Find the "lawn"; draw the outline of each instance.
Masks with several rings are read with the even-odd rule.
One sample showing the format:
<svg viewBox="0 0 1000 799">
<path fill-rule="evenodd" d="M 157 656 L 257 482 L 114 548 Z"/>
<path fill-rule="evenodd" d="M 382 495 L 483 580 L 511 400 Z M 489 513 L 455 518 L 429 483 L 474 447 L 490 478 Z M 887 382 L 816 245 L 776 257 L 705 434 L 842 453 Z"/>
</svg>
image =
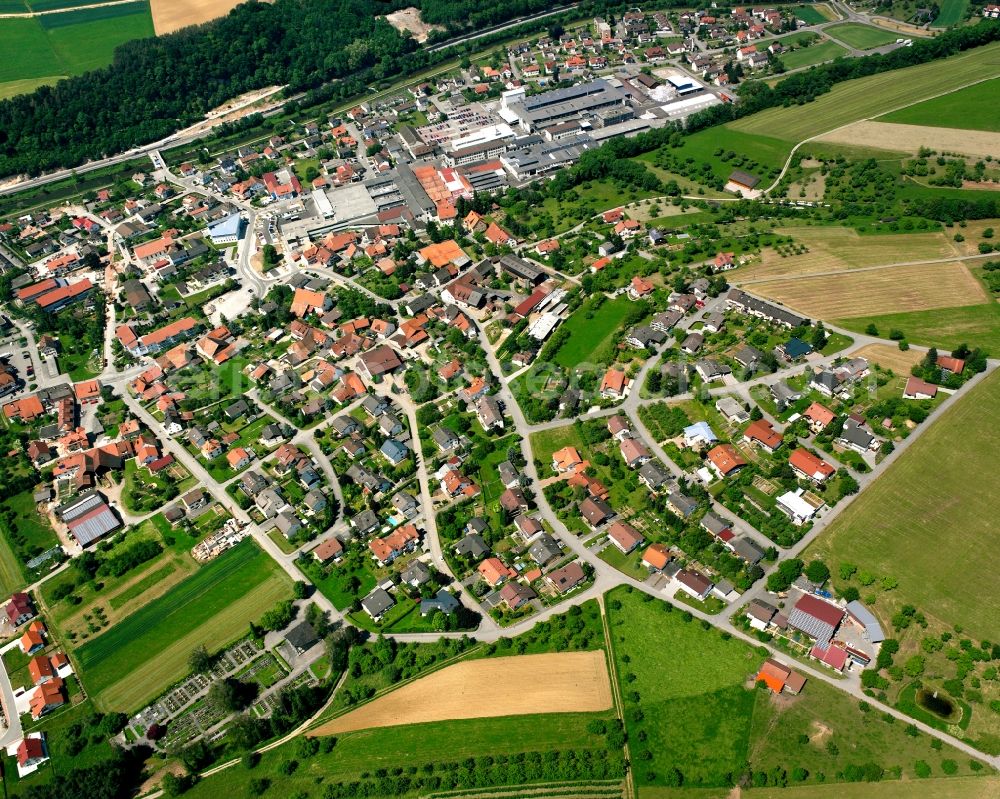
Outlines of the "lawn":
<svg viewBox="0 0 1000 799">
<path fill-rule="evenodd" d="M 1000 78 L 994 78 L 899 110 L 877 118 L 882 122 L 991 131 L 1000 131 L 1000 103 L 996 102 L 1000 88 Z"/>
<path fill-rule="evenodd" d="M 187 672 L 187 660 L 192 650 L 202 644 L 216 651 L 245 631 L 248 623 L 256 619 L 277 602 L 290 596 L 291 581 L 279 567 L 253 543 L 245 542 L 211 562 L 168 592 L 77 650 L 75 656 L 85 686 L 102 708 L 127 711 L 136 710 Z"/>
<path fill-rule="evenodd" d="M 847 50 L 835 42 L 827 40 L 817 44 L 792 50 L 781 54 L 780 59 L 788 71 L 825 62 L 846 54 Z"/>
<path fill-rule="evenodd" d="M 861 24 L 855 23 L 845 23 L 828 27 L 825 32 L 836 39 L 850 46 L 860 50 L 870 49 L 895 42 L 898 37 L 895 33 Z"/>
<path fill-rule="evenodd" d="M 809 551 L 812 556 L 824 558 L 834 571 L 845 561 L 877 575 L 889 575 L 898 580 L 898 589 L 878 595 L 883 616 L 888 616 L 903 603 L 910 603 L 950 626 L 961 625 L 971 636 L 995 640 L 1000 634 L 1000 619 L 992 603 L 982 601 L 968 586 L 993 586 L 1000 568 L 1000 555 L 995 547 L 982 546 L 993 534 L 993 507 L 1000 488 L 1000 479 L 991 461 L 1000 444 L 1000 429 L 995 422 L 1000 411 L 1000 374 L 994 373 L 942 416 L 924 435 L 835 520 Z"/>
<path fill-rule="evenodd" d="M 982 348 L 995 355 L 1000 353 L 1000 306 L 994 303 L 921 311 L 839 319 L 835 323 L 839 326 L 858 332 L 863 332 L 869 324 L 875 324 L 880 331 L 901 330 L 909 342 L 951 350 L 963 343 Z"/>
<path fill-rule="evenodd" d="M 9 95 L 18 89 L 29 90 L 34 87 L 28 81 L 54 83 L 58 78 L 82 73 L 110 63 L 114 48 L 128 40 L 154 35 L 153 26 L 148 2 L 135 2 L 106 7 L 78 10 L 26 19 L 5 19 L 0 27 L 0 48 L 7 53 L 17 53 L 17 58 L 7 59 L 0 66 L 0 94 Z M 42 2 L 46 7 L 52 3 Z"/>
<path fill-rule="evenodd" d="M 281 763 L 296 758 L 296 740 L 263 755 L 259 764 L 252 770 L 241 767 L 228 769 L 212 777 L 201 780 L 186 795 L 194 799 L 205 797 L 255 795 L 249 784 L 255 778 L 266 777 L 279 784 L 281 795 L 294 796 L 300 791 L 311 797 L 318 780 L 330 786 L 336 781 L 359 779 L 364 772 L 369 775 L 379 769 L 391 769 L 396 766 L 419 766 L 426 763 L 461 762 L 467 758 L 510 755 L 526 752 L 546 752 L 589 749 L 604 751 L 604 736 L 586 732 L 587 723 L 593 719 L 611 719 L 611 713 L 581 714 L 568 713 L 495 718 L 484 724 L 482 719 L 447 721 L 368 730 L 338 736 L 332 752 L 318 754 L 299 760 L 299 766 L 289 777 L 277 770 Z M 517 784 L 517 779 L 513 770 L 510 782 Z"/>
<path fill-rule="evenodd" d="M 591 311 L 586 303 L 580 307 L 562 326 L 570 335 L 553 356 L 556 363 L 564 367 L 572 369 L 585 362 L 605 364 L 609 362 L 613 356 L 611 345 L 622 318 L 632 303 L 627 296 L 623 295 L 616 298 L 604 301 L 596 311 Z"/>
<path fill-rule="evenodd" d="M 1000 52 L 1000 43 L 993 43 L 942 60 L 843 82 L 813 102 L 804 105 L 769 109 L 726 125 L 731 131 L 766 136 L 780 130 L 781 138 L 791 142 L 797 142 L 861 119 L 869 118 L 964 86 L 981 79 L 996 77 L 1000 72 L 997 56 Z M 714 135 L 718 129 L 714 128 L 689 137 L 694 139 L 703 134 Z"/>
<path fill-rule="evenodd" d="M 964 19 L 966 11 L 970 4 L 970 0 L 942 0 L 939 12 L 933 23 L 932 27 L 939 28 L 943 28 L 953 26 L 958 24 Z"/>
</svg>

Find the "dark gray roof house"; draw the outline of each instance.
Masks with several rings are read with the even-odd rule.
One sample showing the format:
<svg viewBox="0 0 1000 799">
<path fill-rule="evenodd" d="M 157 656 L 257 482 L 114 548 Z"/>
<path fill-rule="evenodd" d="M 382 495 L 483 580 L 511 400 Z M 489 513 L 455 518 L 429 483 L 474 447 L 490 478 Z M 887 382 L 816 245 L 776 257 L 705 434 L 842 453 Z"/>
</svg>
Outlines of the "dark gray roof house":
<svg viewBox="0 0 1000 799">
<path fill-rule="evenodd" d="M 418 587 L 428 582 L 432 579 L 432 573 L 426 564 L 419 560 L 413 560 L 402 573 L 400 577 L 401 581 L 414 587 Z"/>
<path fill-rule="evenodd" d="M 473 533 L 466 536 L 457 542 L 454 548 L 457 554 L 470 557 L 477 560 L 482 557 L 486 556 L 490 551 L 483 538 L 478 534 Z"/>
<path fill-rule="evenodd" d="M 728 545 L 735 555 L 748 564 L 753 565 L 759 562 L 763 558 L 764 553 L 752 540 L 742 537 L 733 538 Z"/>
<path fill-rule="evenodd" d="M 638 472 L 639 479 L 652 491 L 657 491 L 671 482 L 671 474 L 657 461 L 651 460 L 641 466 Z"/>
<path fill-rule="evenodd" d="M 359 535 L 366 535 L 376 530 L 379 525 L 379 518 L 371 509 L 367 509 L 351 518 L 349 523 L 352 529 Z"/>
<path fill-rule="evenodd" d="M 379 621 L 384 613 L 393 607 L 395 603 L 391 595 L 381 587 L 377 587 L 367 596 L 361 602 L 362 608 L 374 621 Z"/>
<path fill-rule="evenodd" d="M 452 594 L 444 589 L 442 589 L 432 598 L 421 600 L 420 611 L 421 615 L 425 616 L 437 611 L 439 611 L 447 615 L 454 613 L 461 605 L 460 601 Z"/>
<path fill-rule="evenodd" d="M 543 532 L 535 541 L 529 551 L 529 555 L 539 566 L 543 566 L 561 555 L 561 551 L 558 544 L 553 537 Z"/>
</svg>

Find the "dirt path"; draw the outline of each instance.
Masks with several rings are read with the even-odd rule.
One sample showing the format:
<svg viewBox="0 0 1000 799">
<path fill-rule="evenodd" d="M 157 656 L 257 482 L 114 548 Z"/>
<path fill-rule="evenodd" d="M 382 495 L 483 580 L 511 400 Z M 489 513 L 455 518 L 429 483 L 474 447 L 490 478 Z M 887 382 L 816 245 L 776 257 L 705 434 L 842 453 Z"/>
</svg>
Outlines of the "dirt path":
<svg viewBox="0 0 1000 799">
<path fill-rule="evenodd" d="M 108 2 L 102 2 L 85 5 L 38 11 L 28 11 L 21 13 L 6 13 L 0 14 L 0 19 L 23 18 L 27 18 L 93 9 L 98 8 L 122 5 L 135 2 L 135 0 L 111 0 Z"/>
</svg>

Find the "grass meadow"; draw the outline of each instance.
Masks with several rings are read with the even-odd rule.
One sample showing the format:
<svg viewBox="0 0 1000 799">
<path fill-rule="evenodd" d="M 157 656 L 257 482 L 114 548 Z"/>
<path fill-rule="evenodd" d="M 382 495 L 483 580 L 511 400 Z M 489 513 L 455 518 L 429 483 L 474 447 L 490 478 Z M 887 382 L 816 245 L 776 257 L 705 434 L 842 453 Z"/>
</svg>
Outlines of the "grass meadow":
<svg viewBox="0 0 1000 799">
<path fill-rule="evenodd" d="M 503 717 L 489 720 L 487 724 L 481 719 L 446 721 L 361 731 L 338 736 L 332 752 L 313 755 L 302 761 L 289 777 L 278 771 L 282 763 L 295 758 L 295 741 L 263 754 L 259 764 L 251 770 L 238 766 L 198 782 L 186 795 L 194 799 L 221 796 L 252 796 L 251 780 L 263 777 L 280 782 L 282 794 L 292 796 L 300 790 L 311 796 L 318 781 L 329 782 L 359 779 L 362 773 L 402 766 L 421 766 L 427 763 L 460 762 L 467 758 L 574 749 L 604 749 L 604 737 L 587 732 L 587 723 L 593 719 L 613 719 L 613 712 L 601 713 L 574 713 Z"/>
<path fill-rule="evenodd" d="M 840 326 L 856 332 L 863 332 L 871 323 L 887 335 L 890 330 L 901 330 L 908 341 L 926 346 L 936 346 L 943 349 L 953 349 L 964 343 L 982 348 L 995 355 L 1000 353 L 1000 308 L 995 301 L 991 303 L 918 311 L 844 318 L 834 321 Z"/>
<path fill-rule="evenodd" d="M 862 711 L 855 699 L 822 682 L 810 679 L 801 695 L 777 697 L 749 682 L 765 657 L 759 651 L 735 639 L 724 639 L 717 629 L 704 629 L 697 620 L 683 621 L 681 611 L 665 612 L 666 605 L 637 592 L 617 589 L 608 595 L 610 632 L 624 701 L 634 773 L 640 797 L 668 795 L 646 787 L 661 784 L 665 771 L 674 766 L 682 772 L 685 789 L 729 786 L 747 767 L 754 771 L 805 769 L 808 782 L 835 782 L 846 766 L 874 762 L 888 770 L 898 766 L 902 778 L 913 779 L 916 760 L 925 760 L 938 775 L 940 761 L 950 758 L 960 763 L 958 774 L 969 774 L 968 759 L 948 747 L 935 751 L 927 735 L 907 736 L 902 724 L 889 722 L 879 713 Z"/>
<path fill-rule="evenodd" d="M 946 412 L 895 463 L 853 502 L 809 550 L 809 555 L 824 558 L 834 572 L 843 561 L 880 575 L 891 575 L 899 581 L 897 590 L 879 595 L 889 605 L 880 609 L 886 618 L 905 602 L 951 626 L 961 626 L 970 636 L 995 640 L 1000 636 L 1000 619 L 992 602 L 985 602 L 971 586 L 991 586 L 1000 570 L 1000 555 L 995 547 L 982 545 L 993 535 L 992 512 L 1000 489 L 1000 478 L 991 466 L 993 454 L 1000 448 L 1000 429 L 995 422 L 1000 414 L 1000 374 L 994 373 Z"/>
<path fill-rule="evenodd" d="M 200 644 L 215 652 L 245 631 L 249 622 L 257 619 L 277 602 L 291 596 L 291 581 L 277 565 L 253 543 L 244 542 L 201 568 L 166 594 L 143 607 L 101 635 L 76 649 L 75 656 L 85 688 L 102 708 L 126 711 L 136 710 L 186 673 L 188 656 Z"/>
<path fill-rule="evenodd" d="M 857 23 L 845 23 L 832 26 L 825 30 L 829 35 L 850 46 L 860 50 L 871 49 L 895 42 L 898 37 L 894 32 L 884 30 Z"/>
<path fill-rule="evenodd" d="M 1000 93 L 1000 78 L 994 78 L 879 117 L 878 121 L 883 122 L 990 131 L 1000 131 L 1000 103 L 995 102 Z"/>
<path fill-rule="evenodd" d="M 742 799 L 993 799 L 1000 794 L 1000 777 L 973 777 L 934 778 L 876 783 L 838 783 L 823 785 L 802 785 L 779 788 L 740 789 Z M 639 799 L 728 799 L 732 795 L 729 788 L 708 789 L 645 787 L 639 791 Z"/>
<path fill-rule="evenodd" d="M 569 332 L 569 337 L 554 355 L 555 362 L 564 367 L 571 369 L 584 362 L 599 363 L 608 363 L 613 357 L 611 345 L 622 318 L 627 311 L 631 303 L 627 296 L 622 295 L 613 299 L 605 300 L 596 311 L 591 312 L 587 305 L 581 306 L 564 324 L 563 328 Z"/>
<path fill-rule="evenodd" d="M 792 70 L 822 63 L 846 54 L 846 49 L 835 42 L 828 40 L 819 43 L 786 52 L 780 56 L 782 62 L 788 70 Z"/>
</svg>

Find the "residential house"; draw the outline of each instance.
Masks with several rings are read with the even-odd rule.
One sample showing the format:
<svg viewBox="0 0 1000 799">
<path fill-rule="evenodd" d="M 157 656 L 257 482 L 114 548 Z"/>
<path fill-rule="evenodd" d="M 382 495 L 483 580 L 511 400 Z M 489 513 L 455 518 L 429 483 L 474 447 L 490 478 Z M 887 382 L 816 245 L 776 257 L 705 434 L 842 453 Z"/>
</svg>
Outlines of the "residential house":
<svg viewBox="0 0 1000 799">
<path fill-rule="evenodd" d="M 608 537 L 612 544 L 624 554 L 628 554 L 644 543 L 645 540 L 641 533 L 628 523 L 621 521 L 616 521 L 610 527 L 608 531 Z"/>
</svg>

